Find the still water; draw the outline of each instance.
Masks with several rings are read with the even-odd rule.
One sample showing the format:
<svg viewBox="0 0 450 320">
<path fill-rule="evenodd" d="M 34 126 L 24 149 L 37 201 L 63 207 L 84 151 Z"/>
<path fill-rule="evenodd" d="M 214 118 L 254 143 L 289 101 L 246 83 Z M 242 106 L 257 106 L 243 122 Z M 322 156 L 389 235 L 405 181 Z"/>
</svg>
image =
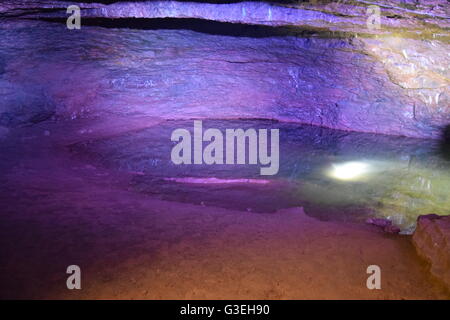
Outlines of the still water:
<svg viewBox="0 0 450 320">
<path fill-rule="evenodd" d="M 193 203 L 206 206 L 215 206 L 256 213 L 274 213 L 279 209 L 302 206 L 307 214 L 323 220 L 363 221 L 370 217 L 382 217 L 390 219 L 406 233 L 413 231 L 418 215 L 432 213 L 446 215 L 450 214 L 450 161 L 441 154 L 438 143 L 434 141 L 372 134 L 349 132 L 312 126 L 261 120 L 203 120 L 203 128 L 217 128 L 223 132 L 227 129 L 279 129 L 279 173 L 273 176 L 260 176 L 260 165 L 192 165 L 174 165 L 169 154 L 176 143 L 171 141 L 171 133 L 178 128 L 185 128 L 193 133 L 193 120 L 165 121 L 157 126 L 105 139 L 80 143 L 71 146 L 72 152 L 86 160 L 111 169 L 134 173 L 130 189 L 171 201 Z"/>
</svg>

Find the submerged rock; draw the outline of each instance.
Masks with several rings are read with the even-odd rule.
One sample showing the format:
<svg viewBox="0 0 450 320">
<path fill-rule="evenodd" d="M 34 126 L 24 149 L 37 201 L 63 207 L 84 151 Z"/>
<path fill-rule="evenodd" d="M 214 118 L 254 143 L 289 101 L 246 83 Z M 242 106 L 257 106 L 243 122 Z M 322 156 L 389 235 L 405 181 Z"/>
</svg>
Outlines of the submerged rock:
<svg viewBox="0 0 450 320">
<path fill-rule="evenodd" d="M 400 228 L 392 224 L 392 221 L 388 219 L 378 218 L 368 218 L 366 221 L 366 223 L 374 225 L 382 228 L 384 232 L 394 234 L 398 234 L 401 230 Z"/>
<path fill-rule="evenodd" d="M 433 275 L 443 281 L 448 288 L 450 288 L 450 216 L 440 216 L 433 214 L 420 216 L 418 219 L 416 231 L 414 233 L 413 238 L 413 242 L 418 254 L 431 264 L 430 270 Z"/>
</svg>

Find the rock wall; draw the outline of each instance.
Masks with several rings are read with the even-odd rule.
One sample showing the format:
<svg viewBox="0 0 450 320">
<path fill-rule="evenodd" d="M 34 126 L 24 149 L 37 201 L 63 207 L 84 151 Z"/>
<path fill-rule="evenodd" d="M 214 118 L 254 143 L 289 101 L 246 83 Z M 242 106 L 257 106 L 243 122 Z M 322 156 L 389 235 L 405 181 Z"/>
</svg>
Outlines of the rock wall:
<svg viewBox="0 0 450 320">
<path fill-rule="evenodd" d="M 417 223 L 417 227 L 413 237 L 413 242 L 419 255 L 432 265 L 431 266 L 430 270 L 433 275 L 444 282 L 450 290 L 450 216 L 439 216 L 431 214 L 430 215 L 420 216 Z"/>
<path fill-rule="evenodd" d="M 447 25 L 448 6 L 435 0 L 435 5 L 399 6 L 393 1 L 378 2 L 382 7 L 384 25 L 381 29 L 367 29 L 365 12 L 368 3 L 359 0 L 358 5 L 327 1 L 314 7 L 308 3 L 282 5 L 254 2 L 226 4 L 195 3 L 170 1 L 102 4 L 98 3 L 82 4 L 82 30 L 67 30 L 64 18 L 55 22 L 34 21 L 19 19 L 25 17 L 34 19 L 66 17 L 65 7 L 69 3 L 53 1 L 9 1 L 1 4 L 2 22 L 0 26 L 0 89 L 2 93 L 0 108 L 0 125 L 13 126 L 45 119 L 52 115 L 58 118 L 139 114 L 172 119 L 193 118 L 269 118 L 311 124 L 340 129 L 428 138 L 437 138 L 450 121 L 449 52 Z M 209 19 L 223 22 L 200 20 L 158 20 L 157 24 L 167 25 L 162 29 L 155 26 L 152 19 L 161 17 Z M 112 18 L 140 18 L 131 21 Z"/>
</svg>

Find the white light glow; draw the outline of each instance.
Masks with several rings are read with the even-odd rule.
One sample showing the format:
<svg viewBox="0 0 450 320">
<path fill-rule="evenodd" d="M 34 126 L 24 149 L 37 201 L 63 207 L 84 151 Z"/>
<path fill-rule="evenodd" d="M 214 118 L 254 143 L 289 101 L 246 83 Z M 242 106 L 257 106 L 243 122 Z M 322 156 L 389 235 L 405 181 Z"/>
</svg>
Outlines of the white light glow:
<svg viewBox="0 0 450 320">
<path fill-rule="evenodd" d="M 369 171 L 369 164 L 362 162 L 358 162 L 349 162 L 338 164 L 333 164 L 330 172 L 330 176 L 336 179 L 343 180 L 356 180 L 360 178 Z"/>
</svg>

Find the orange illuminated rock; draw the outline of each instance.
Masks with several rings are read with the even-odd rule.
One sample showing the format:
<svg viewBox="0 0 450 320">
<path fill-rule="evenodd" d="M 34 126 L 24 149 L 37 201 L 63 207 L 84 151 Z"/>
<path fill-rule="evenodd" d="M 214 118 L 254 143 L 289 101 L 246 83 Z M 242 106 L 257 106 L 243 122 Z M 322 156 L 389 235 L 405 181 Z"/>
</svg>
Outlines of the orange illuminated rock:
<svg viewBox="0 0 450 320">
<path fill-rule="evenodd" d="M 420 216 L 418 219 L 417 227 L 413 237 L 413 242 L 419 255 L 430 263 L 430 270 L 432 274 L 444 282 L 449 289 L 450 287 L 450 216 L 440 216 L 433 214 Z"/>
</svg>

